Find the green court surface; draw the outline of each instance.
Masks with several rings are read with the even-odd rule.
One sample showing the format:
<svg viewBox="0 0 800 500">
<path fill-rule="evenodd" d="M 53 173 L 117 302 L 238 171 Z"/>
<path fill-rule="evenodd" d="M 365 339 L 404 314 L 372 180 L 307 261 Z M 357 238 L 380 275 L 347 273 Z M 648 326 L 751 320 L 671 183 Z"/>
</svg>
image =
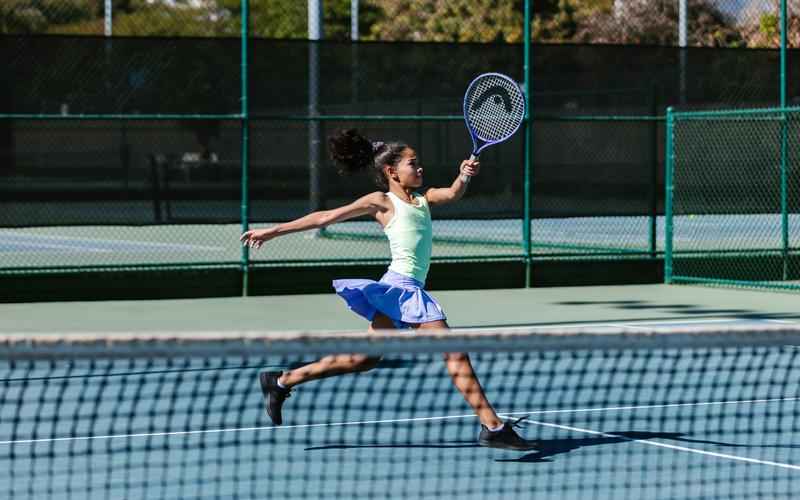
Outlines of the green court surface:
<svg viewBox="0 0 800 500">
<path fill-rule="evenodd" d="M 241 261 L 242 253 L 239 241 L 242 226 L 235 224 L 220 225 L 106 226 L 14 229 L 0 231 L 0 252 L 5 256 L 2 267 L 13 268 L 28 267 L 77 266 L 133 266 L 145 264 L 181 264 L 186 265 L 221 264 L 236 265 Z M 297 233 L 270 242 L 269 246 L 258 252 L 251 252 L 251 261 L 258 263 L 307 263 L 327 261 L 389 261 L 388 244 L 384 238 L 321 237 L 312 233 Z M 434 257 L 506 256 L 521 255 L 521 245 L 474 241 L 470 242 L 437 243 Z M 252 225 L 253 229 L 266 226 Z"/>
<path fill-rule="evenodd" d="M 240 224 L 166 224 L 143 226 L 83 226 L 8 228 L 0 230 L 0 270 L 10 271 L 29 268 L 171 265 L 235 266 L 242 262 L 242 251 L 238 241 L 242 229 Z M 552 258 L 582 256 L 599 256 L 617 258 L 660 255 L 664 252 L 665 230 L 663 217 L 620 217 L 537 218 L 531 221 L 531 255 L 535 258 Z M 249 261 L 256 265 L 302 265 L 327 262 L 387 262 L 389 258 L 388 243 L 380 227 L 373 221 L 351 221 L 333 225 L 323 231 L 292 234 L 273 240 L 258 251 L 250 252 Z M 781 247 L 780 217 L 776 213 L 732 216 L 680 216 L 675 219 L 673 250 L 679 255 L 687 252 L 693 256 L 731 252 L 754 256 L 778 252 Z M 440 261 L 521 259 L 525 256 L 523 222 L 517 219 L 491 220 L 435 220 L 433 258 Z M 789 244 L 789 253 L 796 256 L 799 243 L 793 232 Z M 791 218 L 793 227 L 797 227 L 797 216 Z M 253 223 L 252 229 L 269 226 Z"/>
<path fill-rule="evenodd" d="M 493 290 L 442 291 L 434 294 L 442 304 L 452 328 L 575 325 L 602 323 L 665 321 L 684 323 L 729 320 L 800 321 L 797 297 L 789 294 L 684 286 L 647 285 L 643 286 L 581 287 Z M 41 332 L 85 331 L 103 333 L 142 331 L 232 331 L 236 330 L 291 331 L 304 330 L 349 331 L 366 330 L 366 322 L 347 309 L 345 303 L 330 290 L 331 294 L 169 300 L 64 302 L 42 303 L 0 304 L 0 331 Z M 355 278 L 377 278 L 366 276 L 347 276 Z"/>
</svg>

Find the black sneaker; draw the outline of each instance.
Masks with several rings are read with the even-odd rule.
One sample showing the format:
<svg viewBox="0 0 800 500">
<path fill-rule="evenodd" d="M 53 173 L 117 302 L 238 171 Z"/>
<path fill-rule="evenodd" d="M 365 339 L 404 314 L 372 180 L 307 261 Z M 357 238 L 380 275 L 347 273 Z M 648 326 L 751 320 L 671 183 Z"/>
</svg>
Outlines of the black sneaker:
<svg viewBox="0 0 800 500">
<path fill-rule="evenodd" d="M 505 423 L 502 429 L 492 433 L 486 426 L 482 425 L 479 437 L 479 444 L 487 447 L 520 451 L 528 451 L 537 449 L 539 444 L 537 441 L 527 440 L 519 436 L 513 428 L 521 420 L 528 417 L 523 417 L 511 423 Z"/>
<path fill-rule="evenodd" d="M 260 372 L 259 379 L 261 388 L 267 413 L 275 425 L 281 425 L 282 421 L 281 408 L 286 398 L 290 397 L 290 389 L 285 389 L 278 386 L 278 379 L 283 372 Z"/>
</svg>

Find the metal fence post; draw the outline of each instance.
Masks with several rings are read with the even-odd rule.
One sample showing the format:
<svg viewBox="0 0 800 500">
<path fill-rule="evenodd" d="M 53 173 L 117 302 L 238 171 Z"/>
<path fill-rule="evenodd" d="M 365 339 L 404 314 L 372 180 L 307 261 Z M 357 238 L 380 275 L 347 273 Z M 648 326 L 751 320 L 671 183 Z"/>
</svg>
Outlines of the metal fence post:
<svg viewBox="0 0 800 500">
<path fill-rule="evenodd" d="M 248 81 L 249 77 L 248 54 L 249 22 L 249 0 L 242 0 L 241 39 L 241 121 L 241 209 L 240 215 L 242 232 L 246 232 L 249 227 L 249 126 Z M 241 251 L 242 295 L 246 297 L 249 293 L 249 247 L 244 245 Z"/>
<path fill-rule="evenodd" d="M 787 116 L 784 110 L 781 114 L 780 174 L 781 178 L 781 217 L 782 239 L 783 281 L 789 280 L 789 230 L 788 207 L 788 174 L 787 170 L 788 142 Z M 787 53 L 787 0 L 781 0 L 780 7 L 780 44 L 780 107 L 785 110 L 787 103 L 786 61 Z"/>
<path fill-rule="evenodd" d="M 672 283 L 673 264 L 673 214 L 672 209 L 674 162 L 673 140 L 674 126 L 674 120 L 673 107 L 667 108 L 666 121 L 665 164 L 666 164 L 665 177 L 665 242 L 664 271 L 665 283 L 669 284 Z"/>
<path fill-rule="evenodd" d="M 525 287 L 529 288 L 531 284 L 532 262 L 531 231 L 531 172 L 532 164 L 531 143 L 532 123 L 531 125 L 532 90 L 533 85 L 530 59 L 531 45 L 532 41 L 530 28 L 531 14 L 531 4 L 533 0 L 525 0 L 524 9 L 524 33 L 523 74 L 525 90 L 528 102 L 525 112 L 524 123 L 524 170 L 523 193 L 524 198 L 523 207 L 523 246 L 525 266 Z"/>
</svg>

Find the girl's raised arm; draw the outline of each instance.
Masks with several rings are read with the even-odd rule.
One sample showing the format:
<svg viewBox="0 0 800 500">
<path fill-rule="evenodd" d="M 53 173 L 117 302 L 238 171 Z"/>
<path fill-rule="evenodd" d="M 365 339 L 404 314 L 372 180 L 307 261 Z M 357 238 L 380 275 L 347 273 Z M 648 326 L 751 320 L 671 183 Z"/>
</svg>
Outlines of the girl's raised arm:
<svg viewBox="0 0 800 500">
<path fill-rule="evenodd" d="M 453 182 L 451 186 L 442 188 L 431 188 L 426 191 L 425 197 L 429 204 L 434 205 L 441 205 L 457 201 L 465 194 L 468 183 L 464 181 L 464 176 L 472 177 L 478 174 L 480 170 L 480 162 L 477 159 L 473 160 L 463 160 L 459 170 L 459 174 Z"/>
</svg>

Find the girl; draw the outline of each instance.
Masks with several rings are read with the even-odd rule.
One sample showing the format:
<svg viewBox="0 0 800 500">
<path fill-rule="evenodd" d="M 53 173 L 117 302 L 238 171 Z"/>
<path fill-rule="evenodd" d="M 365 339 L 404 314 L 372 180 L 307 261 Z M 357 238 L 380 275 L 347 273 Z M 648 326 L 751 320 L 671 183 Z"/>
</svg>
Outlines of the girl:
<svg viewBox="0 0 800 500">
<path fill-rule="evenodd" d="M 458 201 L 465 193 L 469 176 L 477 175 L 481 166 L 477 160 L 466 160 L 461 163 L 460 174 L 449 187 L 428 189 L 423 196 L 417 193 L 423 182 L 423 170 L 413 149 L 404 143 L 371 142 L 353 129 L 340 132 L 329 139 L 330 152 L 342 175 L 368 171 L 381 189 L 340 208 L 315 212 L 290 222 L 266 229 L 246 231 L 241 237 L 242 243 L 257 249 L 265 242 L 285 234 L 319 228 L 360 216 L 371 215 L 382 226 L 390 244 L 392 261 L 387 272 L 378 282 L 362 279 L 342 279 L 333 281 L 333 287 L 353 311 L 370 321 L 369 331 L 396 328 L 433 329 L 447 329 L 446 317 L 439 303 L 423 289 L 429 267 L 432 247 L 432 225 L 429 207 Z M 536 443 L 521 438 L 512 428 L 513 424 L 501 421 L 484 394 L 466 353 L 447 353 L 443 358 L 455 386 L 474 410 L 481 423 L 479 442 L 483 446 L 519 450 L 535 449 Z M 276 426 L 282 423 L 282 405 L 294 386 L 313 380 L 340 374 L 368 371 L 379 363 L 380 358 L 355 354 L 329 356 L 300 368 L 285 372 L 264 372 L 259 375 L 268 414 Z"/>
</svg>

